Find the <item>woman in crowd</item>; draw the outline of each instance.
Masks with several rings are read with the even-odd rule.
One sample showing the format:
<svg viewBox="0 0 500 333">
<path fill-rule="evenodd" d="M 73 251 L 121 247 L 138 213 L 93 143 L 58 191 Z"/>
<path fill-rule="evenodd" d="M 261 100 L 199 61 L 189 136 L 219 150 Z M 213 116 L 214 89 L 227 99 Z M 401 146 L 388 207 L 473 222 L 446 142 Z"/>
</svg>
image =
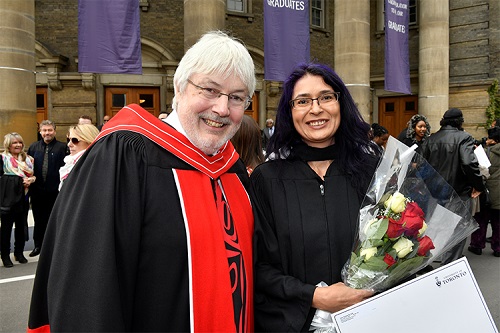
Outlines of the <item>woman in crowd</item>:
<svg viewBox="0 0 500 333">
<path fill-rule="evenodd" d="M 427 137 L 429 137 L 431 128 L 425 116 L 418 114 L 416 114 L 409 120 L 405 138 L 400 141 L 410 147 L 416 144 L 420 147 Z"/>
<path fill-rule="evenodd" d="M 68 176 L 74 166 L 78 160 L 83 154 L 90 144 L 92 143 L 99 133 L 99 130 L 94 125 L 88 124 L 78 124 L 80 125 L 73 126 L 69 129 L 67 138 L 70 155 L 67 155 L 64 159 L 65 165 L 59 169 L 60 179 L 59 190 L 61 190 L 64 181 Z"/>
<path fill-rule="evenodd" d="M 387 129 L 377 123 L 373 123 L 371 126 L 372 131 L 371 132 L 373 137 L 372 140 L 376 145 L 374 150 L 376 154 L 380 156 L 383 155 L 387 142 L 389 138 L 389 133 Z"/>
<path fill-rule="evenodd" d="M 248 174 L 251 174 L 256 166 L 264 162 L 264 157 L 262 148 L 261 131 L 256 121 L 251 117 L 247 115 L 244 115 L 240 128 L 233 137 L 231 141 L 244 163 L 247 169 Z"/>
<path fill-rule="evenodd" d="M 481 255 L 486 245 L 486 237 L 489 221 L 491 224 L 492 233 L 491 242 L 494 257 L 500 257 L 500 127 L 491 127 L 488 131 L 488 135 L 486 151 L 491 163 L 489 170 L 489 176 L 486 180 L 486 187 L 488 191 L 483 192 L 480 196 L 481 208 L 474 216 L 479 225 L 479 229 L 472 233 L 470 244 L 468 250 L 474 254 Z"/>
<path fill-rule="evenodd" d="M 27 194 L 28 188 L 37 178 L 33 175 L 33 158 L 24 152 L 24 142 L 22 136 L 14 132 L 5 135 L 4 140 L 5 151 L 1 155 L 0 176 L 0 200 L 1 222 L 0 231 L 1 257 L 4 267 L 12 267 L 13 264 L 10 258 L 10 244 L 13 225 L 15 225 L 14 240 L 14 257 L 16 261 L 23 264 L 28 262 L 23 253 L 27 234 L 27 219 L 29 207 L 29 203 Z"/>
<path fill-rule="evenodd" d="M 302 64 L 297 67 L 284 83 L 282 95 L 278 107 L 275 133 L 270 140 L 267 154 L 270 160 L 258 166 L 252 174 L 250 192 L 255 214 L 255 315 L 256 331 L 307 331 L 317 309 L 335 312 L 372 296 L 371 291 L 351 289 L 341 282 L 341 269 L 349 258 L 357 233 L 359 208 L 377 164 L 378 160 L 371 152 L 368 134 L 370 127 L 362 118 L 348 90 L 338 75 L 329 67 L 319 64 Z M 323 280 L 329 287 L 316 287 Z"/>
</svg>

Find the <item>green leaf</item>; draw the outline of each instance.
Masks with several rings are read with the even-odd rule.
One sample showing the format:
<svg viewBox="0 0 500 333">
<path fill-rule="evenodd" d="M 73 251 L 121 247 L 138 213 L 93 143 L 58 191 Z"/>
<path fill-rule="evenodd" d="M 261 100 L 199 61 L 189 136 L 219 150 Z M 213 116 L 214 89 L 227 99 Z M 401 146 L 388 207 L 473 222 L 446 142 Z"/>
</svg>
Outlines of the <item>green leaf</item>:
<svg viewBox="0 0 500 333">
<path fill-rule="evenodd" d="M 402 262 L 399 262 L 391 267 L 389 277 L 386 282 L 388 288 L 394 285 L 405 278 L 409 276 L 411 271 L 416 268 L 420 266 L 423 262 L 425 258 L 418 256 Z"/>
<path fill-rule="evenodd" d="M 374 247 L 378 247 L 384 245 L 384 241 L 380 239 L 368 239 L 364 241 L 363 242 L 361 248 L 365 249 L 367 248 Z"/>
<path fill-rule="evenodd" d="M 380 219 L 370 225 L 369 225 L 366 231 L 367 239 L 370 239 L 381 240 L 384 236 L 388 228 L 388 223 L 389 225 L 388 219 Z"/>
<path fill-rule="evenodd" d="M 388 265 L 384 262 L 383 257 L 372 256 L 370 259 L 364 261 L 366 262 L 361 266 L 365 269 L 377 272 L 381 272 L 387 269 Z"/>
</svg>

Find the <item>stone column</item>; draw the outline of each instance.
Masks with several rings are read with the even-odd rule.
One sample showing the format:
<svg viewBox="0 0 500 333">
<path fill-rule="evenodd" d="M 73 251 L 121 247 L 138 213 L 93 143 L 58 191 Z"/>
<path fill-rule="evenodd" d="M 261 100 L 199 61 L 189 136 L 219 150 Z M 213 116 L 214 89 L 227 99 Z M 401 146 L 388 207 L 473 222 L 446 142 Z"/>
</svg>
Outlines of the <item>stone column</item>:
<svg viewBox="0 0 500 333">
<path fill-rule="evenodd" d="M 3 135 L 12 132 L 18 132 L 23 138 L 26 146 L 35 141 L 37 132 L 36 119 L 35 42 L 35 0 L 0 0 L 0 89 L 2 98 L 0 98 L 0 139 L 3 143 Z"/>
<path fill-rule="evenodd" d="M 449 102 L 449 0 L 421 0 L 419 8 L 419 93 L 418 105 L 419 113 L 426 116 L 431 126 L 433 133 L 440 128 L 439 123 L 442 116 L 448 108 Z"/>
<path fill-rule="evenodd" d="M 186 51 L 191 46 L 206 32 L 213 30 L 223 30 L 225 27 L 225 14 L 226 4 L 225 0 L 184 0 L 184 50 Z"/>
<path fill-rule="evenodd" d="M 347 1 L 334 1 L 335 8 L 334 25 L 334 56 L 335 70 L 340 76 L 348 88 L 362 115 L 366 122 L 371 122 L 370 115 L 370 40 L 370 5 L 369 0 L 351 0 Z"/>
</svg>

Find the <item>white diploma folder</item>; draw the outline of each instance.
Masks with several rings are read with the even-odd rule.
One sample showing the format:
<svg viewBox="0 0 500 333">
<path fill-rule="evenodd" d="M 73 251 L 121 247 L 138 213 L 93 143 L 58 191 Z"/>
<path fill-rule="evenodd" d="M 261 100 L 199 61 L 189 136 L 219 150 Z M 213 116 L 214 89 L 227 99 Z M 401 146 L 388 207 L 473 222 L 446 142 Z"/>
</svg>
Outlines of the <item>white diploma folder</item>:
<svg viewBox="0 0 500 333">
<path fill-rule="evenodd" d="M 461 333 L 498 333 L 498 329 L 483 297 L 467 260 L 463 257 L 447 265 L 437 268 L 432 271 L 350 307 L 332 314 L 332 318 L 338 333 L 358 333 L 362 332 L 379 333 L 395 332 L 414 333 L 442 333 L 446 332 Z"/>
</svg>

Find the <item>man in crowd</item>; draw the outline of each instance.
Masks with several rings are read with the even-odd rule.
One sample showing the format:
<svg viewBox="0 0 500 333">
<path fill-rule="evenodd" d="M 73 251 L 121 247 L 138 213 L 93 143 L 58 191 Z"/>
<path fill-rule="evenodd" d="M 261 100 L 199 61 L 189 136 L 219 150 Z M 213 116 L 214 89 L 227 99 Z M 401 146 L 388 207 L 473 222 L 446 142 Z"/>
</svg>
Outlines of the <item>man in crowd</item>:
<svg viewBox="0 0 500 333">
<path fill-rule="evenodd" d="M 82 115 L 82 117 L 81 115 L 78 121 L 78 124 L 92 124 L 92 118 L 90 116 L 86 115 Z"/>
<path fill-rule="evenodd" d="M 454 189 L 463 201 L 467 208 L 471 210 L 472 203 L 471 199 L 477 197 L 485 188 L 479 170 L 478 161 L 474 153 L 474 138 L 463 130 L 462 126 L 464 122 L 462 111 L 457 108 L 451 108 L 445 112 L 440 122 L 441 127 L 440 130 L 433 134 L 423 143 L 421 154 L 429 163 Z M 447 264 L 461 257 L 466 240 L 464 240 L 445 253 L 441 258 L 441 265 Z"/>
<path fill-rule="evenodd" d="M 42 256 L 39 260 L 32 298 L 28 332 L 44 328 L 57 332 L 83 331 L 90 332 L 166 331 L 179 332 L 251 332 L 253 328 L 253 289 L 252 248 L 253 216 L 251 206 L 243 184 L 248 180 L 246 170 L 229 140 L 238 129 L 255 88 L 254 65 L 249 53 L 241 43 L 221 32 L 213 32 L 205 35 L 188 50 L 180 62 L 173 79 L 175 95 L 172 112 L 164 123 L 137 105 L 126 106 L 114 117 L 75 167 L 62 190 L 49 224 Z"/>
<path fill-rule="evenodd" d="M 262 144 L 263 149 L 266 149 L 268 143 L 271 137 L 274 133 L 274 123 L 273 119 L 267 119 L 266 122 L 266 126 L 262 131 Z"/>
<path fill-rule="evenodd" d="M 109 115 L 105 115 L 103 118 L 103 124 L 98 127 L 98 130 L 101 131 L 103 126 L 109 121 L 111 117 Z"/>
<path fill-rule="evenodd" d="M 37 180 L 30 187 L 29 193 L 31 197 L 31 203 L 34 221 L 34 231 L 33 236 L 35 249 L 28 255 L 31 257 L 37 256 L 40 252 L 49 218 L 58 194 L 59 178 L 59 170 L 64 164 L 64 158 L 66 155 L 66 145 L 56 140 L 56 126 L 51 120 L 45 120 L 40 123 L 39 130 L 42 139 L 30 145 L 27 153 L 34 158 L 34 174 Z"/>
</svg>

